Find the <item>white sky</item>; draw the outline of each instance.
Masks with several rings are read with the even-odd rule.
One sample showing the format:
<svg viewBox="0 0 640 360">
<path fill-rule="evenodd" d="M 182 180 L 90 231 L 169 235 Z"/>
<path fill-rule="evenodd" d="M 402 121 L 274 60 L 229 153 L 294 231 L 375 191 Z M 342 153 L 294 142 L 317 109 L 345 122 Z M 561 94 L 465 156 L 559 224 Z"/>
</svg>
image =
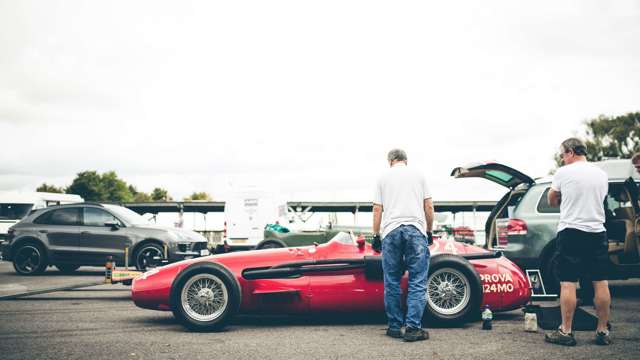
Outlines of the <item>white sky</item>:
<svg viewBox="0 0 640 360">
<path fill-rule="evenodd" d="M 410 165 L 424 170 L 437 200 L 496 200 L 505 190 L 483 181 L 449 179 L 451 168 L 475 161 L 493 159 L 505 162 L 532 176 L 544 176 L 553 165 L 552 157 L 562 139 L 581 132 L 583 121 L 601 114 L 618 115 L 640 109 L 640 1 L 433 2 L 363 1 L 91 1 L 0 1 L 0 190 L 33 190 L 43 182 L 66 186 L 82 170 L 114 171 L 144 192 L 161 185 L 179 200 L 193 191 L 208 191 L 217 201 L 229 197 L 229 183 L 250 184 L 284 195 L 288 200 L 370 200 L 375 178 L 386 166 L 386 152 L 394 146 L 407 150 Z"/>
</svg>

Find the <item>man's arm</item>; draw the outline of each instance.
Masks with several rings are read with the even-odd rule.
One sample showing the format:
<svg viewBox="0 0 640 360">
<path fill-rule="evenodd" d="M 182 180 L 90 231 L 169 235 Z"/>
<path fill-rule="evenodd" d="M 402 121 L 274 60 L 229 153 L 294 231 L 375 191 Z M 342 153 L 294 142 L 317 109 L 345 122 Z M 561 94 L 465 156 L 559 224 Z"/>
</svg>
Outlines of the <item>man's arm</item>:
<svg viewBox="0 0 640 360">
<path fill-rule="evenodd" d="M 383 206 L 379 204 L 374 203 L 373 206 L 373 233 L 375 234 L 379 234 L 380 232 L 380 228 L 382 216 Z"/>
<path fill-rule="evenodd" d="M 433 203 L 431 198 L 426 198 L 428 199 L 424 199 L 424 209 L 426 220 L 426 229 L 427 233 L 432 231 L 434 215 L 434 208 Z"/>
<path fill-rule="evenodd" d="M 550 187 L 547 198 L 548 202 L 551 207 L 559 207 L 561 202 L 561 192 L 557 191 Z"/>
</svg>

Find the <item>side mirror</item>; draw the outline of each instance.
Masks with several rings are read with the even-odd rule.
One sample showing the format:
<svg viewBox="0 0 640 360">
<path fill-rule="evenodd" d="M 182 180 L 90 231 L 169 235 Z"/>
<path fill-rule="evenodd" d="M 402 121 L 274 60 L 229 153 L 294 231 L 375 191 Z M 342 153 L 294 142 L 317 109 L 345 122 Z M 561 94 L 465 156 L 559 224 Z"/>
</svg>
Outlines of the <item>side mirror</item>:
<svg viewBox="0 0 640 360">
<path fill-rule="evenodd" d="M 104 224 L 105 227 L 109 227 L 113 230 L 116 230 L 120 228 L 120 224 L 117 221 L 113 220 L 108 220 L 110 221 L 106 221 Z"/>
</svg>

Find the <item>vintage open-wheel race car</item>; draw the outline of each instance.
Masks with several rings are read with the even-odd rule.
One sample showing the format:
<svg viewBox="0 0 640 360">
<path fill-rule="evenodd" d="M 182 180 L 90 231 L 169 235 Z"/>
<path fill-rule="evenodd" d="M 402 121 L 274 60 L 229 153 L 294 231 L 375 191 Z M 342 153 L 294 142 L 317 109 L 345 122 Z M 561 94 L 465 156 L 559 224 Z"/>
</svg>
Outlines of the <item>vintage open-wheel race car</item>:
<svg viewBox="0 0 640 360">
<path fill-rule="evenodd" d="M 147 309 L 170 311 L 188 329 L 199 331 L 214 331 L 223 329 L 239 313 L 286 314 L 357 312 L 384 312 L 381 257 L 363 238 L 347 233 L 339 233 L 330 241 L 321 245 L 229 253 L 187 260 L 150 270 L 132 282 L 132 298 L 137 306 Z M 487 304 L 494 311 L 504 311 L 519 308 L 529 301 L 531 295 L 528 282 L 523 271 L 501 254 L 458 242 L 436 239 L 430 247 L 431 257 L 427 288 L 425 323 L 438 322 L 444 325 L 455 325 L 477 319 L 481 309 Z M 407 279 L 406 273 L 402 280 L 402 289 L 406 297 Z"/>
</svg>

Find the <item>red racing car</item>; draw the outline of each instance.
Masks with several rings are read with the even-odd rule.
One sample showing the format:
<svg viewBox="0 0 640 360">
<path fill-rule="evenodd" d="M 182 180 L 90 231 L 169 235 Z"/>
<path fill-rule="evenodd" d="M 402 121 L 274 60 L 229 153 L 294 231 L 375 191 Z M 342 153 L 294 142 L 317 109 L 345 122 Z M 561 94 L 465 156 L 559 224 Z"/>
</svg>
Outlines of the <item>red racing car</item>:
<svg viewBox="0 0 640 360">
<path fill-rule="evenodd" d="M 182 261 L 151 270 L 134 280 L 132 286 L 132 298 L 137 306 L 148 309 L 170 311 L 187 328 L 198 331 L 214 331 L 222 329 L 239 313 L 299 314 L 303 313 L 384 311 L 383 289 L 381 258 L 362 237 L 356 238 L 352 234 L 340 233 L 323 245 L 229 253 Z M 530 298 L 529 284 L 523 271 L 499 253 L 457 242 L 436 239 L 430 249 L 432 254 L 427 289 L 426 322 L 435 321 L 449 325 L 458 324 L 478 318 L 481 308 L 488 304 L 493 311 L 511 310 L 523 306 Z M 401 281 L 406 296 L 407 275 Z"/>
</svg>

